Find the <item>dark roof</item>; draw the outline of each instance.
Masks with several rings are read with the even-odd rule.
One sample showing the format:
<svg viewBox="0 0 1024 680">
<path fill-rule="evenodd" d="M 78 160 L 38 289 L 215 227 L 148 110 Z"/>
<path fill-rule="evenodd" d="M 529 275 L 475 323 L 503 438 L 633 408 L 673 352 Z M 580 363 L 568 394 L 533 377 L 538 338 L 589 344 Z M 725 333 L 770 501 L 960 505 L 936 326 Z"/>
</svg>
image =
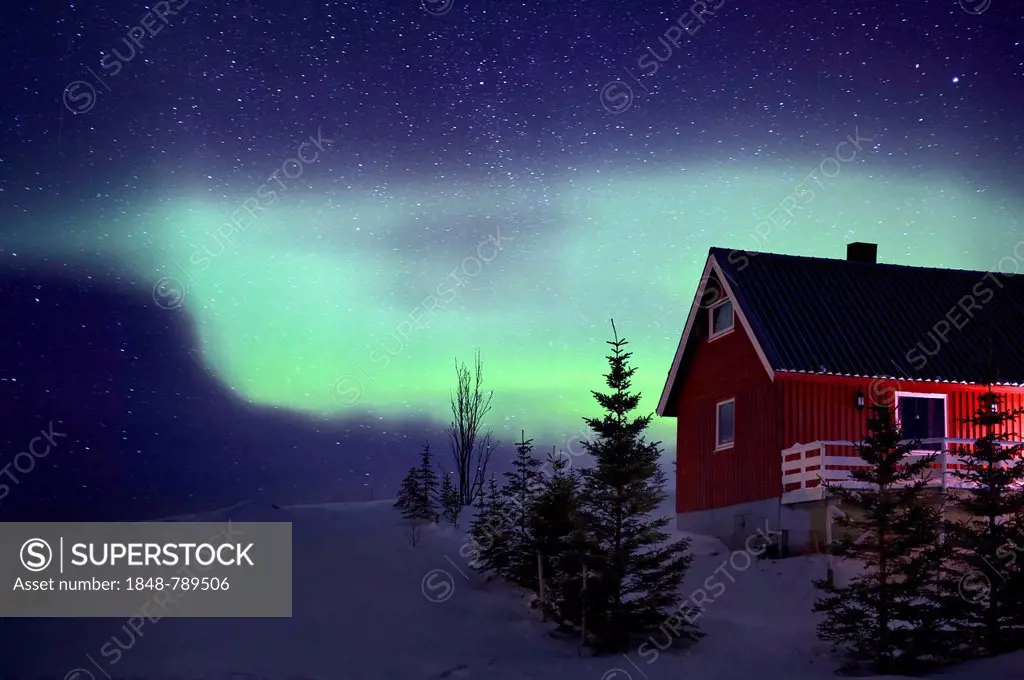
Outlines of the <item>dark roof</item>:
<svg viewBox="0 0 1024 680">
<path fill-rule="evenodd" d="M 716 259 L 769 364 L 777 371 L 978 384 L 1024 385 L 1024 276 L 734 251 L 713 247 L 708 254 Z"/>
</svg>

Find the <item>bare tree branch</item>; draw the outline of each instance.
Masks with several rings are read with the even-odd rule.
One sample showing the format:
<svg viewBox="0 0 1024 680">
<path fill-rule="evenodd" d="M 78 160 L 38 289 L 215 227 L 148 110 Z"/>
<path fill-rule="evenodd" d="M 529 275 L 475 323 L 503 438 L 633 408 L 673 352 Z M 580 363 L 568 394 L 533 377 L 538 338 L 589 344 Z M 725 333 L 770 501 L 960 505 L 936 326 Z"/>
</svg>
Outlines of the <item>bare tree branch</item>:
<svg viewBox="0 0 1024 680">
<path fill-rule="evenodd" d="M 482 388 L 482 357 L 477 350 L 473 372 L 464 363 L 460 364 L 457 359 L 455 364 L 457 381 L 456 391 L 450 398 L 452 421 L 446 430 L 453 456 L 457 475 L 460 497 L 464 505 L 471 505 L 483 485 L 494 444 L 490 430 L 481 433 L 482 421 L 491 409 L 492 391 L 484 392 Z"/>
<path fill-rule="evenodd" d="M 423 530 L 422 522 L 419 518 L 412 517 L 405 520 L 405 536 L 411 546 L 415 548 L 419 544 Z"/>
</svg>

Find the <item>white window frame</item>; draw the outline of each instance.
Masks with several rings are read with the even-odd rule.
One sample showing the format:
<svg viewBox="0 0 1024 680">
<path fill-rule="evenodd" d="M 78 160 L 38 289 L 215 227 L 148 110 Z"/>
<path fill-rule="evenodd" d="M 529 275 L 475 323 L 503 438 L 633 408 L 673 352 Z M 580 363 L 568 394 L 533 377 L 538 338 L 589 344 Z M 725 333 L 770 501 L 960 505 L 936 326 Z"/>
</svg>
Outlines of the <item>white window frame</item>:
<svg viewBox="0 0 1024 680">
<path fill-rule="evenodd" d="M 717 401 L 715 407 L 715 445 L 714 452 L 722 451 L 734 448 L 736 436 L 736 418 L 735 397 Z M 724 444 L 720 443 L 721 439 L 720 432 L 720 419 L 721 407 L 731 403 L 733 406 L 733 427 L 732 440 Z"/>
<path fill-rule="evenodd" d="M 899 424 L 902 432 L 902 425 L 899 405 L 901 397 L 916 398 L 942 399 L 943 404 L 943 439 L 950 439 L 949 428 L 948 407 L 948 394 L 936 393 L 924 393 L 904 391 L 894 391 L 894 419 Z M 933 451 L 929 450 L 913 451 L 913 453 L 936 453 Z"/>
<path fill-rule="evenodd" d="M 713 340 L 726 335 L 734 331 L 736 320 L 736 310 L 731 299 L 726 298 L 718 302 L 708 308 L 709 340 Z M 727 304 L 731 305 L 731 321 L 728 327 L 716 333 L 714 327 L 714 313 L 716 309 Z"/>
</svg>

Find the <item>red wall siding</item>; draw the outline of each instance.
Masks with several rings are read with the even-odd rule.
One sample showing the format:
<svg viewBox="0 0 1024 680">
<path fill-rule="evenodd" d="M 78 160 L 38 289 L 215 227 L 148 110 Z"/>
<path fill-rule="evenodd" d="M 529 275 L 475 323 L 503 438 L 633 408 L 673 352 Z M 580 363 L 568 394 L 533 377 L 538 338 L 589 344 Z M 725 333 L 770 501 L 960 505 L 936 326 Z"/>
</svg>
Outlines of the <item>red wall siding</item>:
<svg viewBox="0 0 1024 680">
<path fill-rule="evenodd" d="M 857 410 L 855 402 L 858 389 L 865 394 L 865 401 L 870 403 L 872 393 L 870 380 L 848 380 L 789 375 L 780 373 L 775 376 L 782 414 L 782 449 L 798 443 L 807 443 L 818 440 L 844 440 L 855 441 L 863 438 L 866 433 L 866 411 Z M 884 394 L 885 387 L 874 389 L 879 399 L 892 398 Z"/>
<path fill-rule="evenodd" d="M 858 441 L 867 434 L 867 409 L 856 409 L 857 391 L 864 392 L 866 404 L 879 403 L 891 405 L 897 392 L 947 395 L 947 437 L 973 439 L 983 433 L 966 421 L 978 408 L 978 396 L 987 390 L 983 387 L 778 373 L 773 384 L 740 325 L 731 335 L 707 342 L 706 318 L 697 320 L 692 354 L 677 402 L 677 513 L 702 510 L 775 497 L 781 494 L 781 450 L 795 444 L 821 440 Z M 736 398 L 735 446 L 731 449 L 715 453 L 715 410 L 718 400 Z M 1024 389 L 997 388 L 1003 409 L 1011 410 L 1024 408 Z M 856 455 L 855 449 L 835 448 L 829 455 Z M 1024 434 L 1024 416 L 1020 416 L 1012 432 Z"/>
<path fill-rule="evenodd" d="M 950 422 L 946 424 L 951 438 L 963 438 L 967 439 L 979 437 L 983 434 L 980 429 L 964 422 L 964 419 L 975 413 L 978 407 L 978 396 L 986 390 L 980 388 L 962 389 L 949 392 L 950 396 L 947 401 L 950 414 Z M 1003 410 L 1015 410 L 1024 408 L 1024 391 L 1020 390 L 994 389 L 1000 398 L 1000 405 Z M 1017 425 L 1009 430 L 1017 438 L 1024 433 L 1024 415 L 1017 419 Z M 935 390 L 936 394 L 941 391 Z"/>
<path fill-rule="evenodd" d="M 781 488 L 779 422 L 774 386 L 745 331 L 738 321 L 734 332 L 707 342 L 707 314 L 702 312 L 696 321 L 691 341 L 693 346 L 686 364 L 682 368 L 684 382 L 677 399 L 677 512 L 687 512 L 778 496 Z M 716 402 L 735 397 L 735 442 L 733 448 L 715 453 L 715 430 Z"/>
<path fill-rule="evenodd" d="M 866 436 L 867 410 L 858 410 L 855 405 L 857 391 L 863 391 L 867 405 L 874 403 L 893 405 L 896 391 L 929 394 L 942 394 L 947 396 L 947 437 L 970 439 L 981 435 L 980 431 L 966 422 L 978 407 L 978 396 L 986 391 L 984 387 L 888 380 L 878 380 L 824 376 L 809 376 L 780 373 L 775 376 L 783 416 L 782 439 L 784 448 L 800 443 L 806 443 L 817 440 L 837 440 L 856 441 Z M 1024 407 L 1024 390 L 996 388 L 1003 408 L 1011 410 Z M 1016 428 L 1020 433 L 1023 422 Z"/>
</svg>

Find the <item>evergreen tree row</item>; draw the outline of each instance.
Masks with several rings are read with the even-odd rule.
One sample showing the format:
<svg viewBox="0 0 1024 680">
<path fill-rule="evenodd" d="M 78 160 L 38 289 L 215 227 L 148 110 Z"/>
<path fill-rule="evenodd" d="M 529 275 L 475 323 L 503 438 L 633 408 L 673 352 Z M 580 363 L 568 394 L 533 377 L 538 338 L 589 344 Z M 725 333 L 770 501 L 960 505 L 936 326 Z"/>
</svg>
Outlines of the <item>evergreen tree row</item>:
<svg viewBox="0 0 1024 680">
<path fill-rule="evenodd" d="M 553 451 L 547 455 L 548 470 L 534 451 L 534 444 L 523 432 L 510 471 L 503 474 L 502 485 L 494 475 L 478 490 L 470 530 L 473 550 L 472 567 L 535 593 L 537 604 L 546 619 L 556 622 L 560 629 L 578 634 L 583 642 L 601 652 L 621 651 L 670 621 L 679 641 L 697 640 L 701 635 L 695 624 L 699 613 L 685 606 L 679 590 L 691 561 L 687 539 L 671 541 L 666 527 L 671 519 L 655 515 L 666 498 L 666 477 L 660 467 L 661 446 L 645 438 L 651 416 L 634 417 L 641 395 L 630 391 L 635 368 L 630 367 L 626 341 L 615 334 L 608 357 L 607 392 L 592 392 L 604 415 L 600 418 L 585 419 L 594 436 L 583 444 L 592 465 L 584 469 L 571 469 L 567 457 Z M 427 446 L 421 464 L 408 472 L 397 503 L 409 523 L 430 523 L 443 514 L 453 525 L 452 508 L 460 507 L 457 493 L 453 495 L 446 475 L 439 486 L 432 470 Z"/>
<path fill-rule="evenodd" d="M 457 526 L 462 512 L 462 504 L 458 489 L 450 475 L 442 472 L 441 476 L 434 470 L 433 459 L 429 442 L 422 451 L 420 464 L 411 468 L 403 479 L 394 505 L 401 510 L 403 519 L 410 523 L 419 525 L 436 523 L 442 518 L 450 524 Z"/>
<path fill-rule="evenodd" d="M 845 657 L 847 668 L 864 667 L 878 674 L 909 674 L 972 658 L 996 655 L 1024 648 L 1024 565 L 1017 559 L 1024 546 L 1024 470 L 1020 433 L 1013 430 L 1023 411 L 1003 408 L 991 389 L 979 398 L 977 411 L 966 421 L 982 432 L 971 449 L 959 453 L 958 465 L 948 474 L 960 483 L 937 489 L 928 479 L 940 462 L 938 454 L 922 456 L 911 453 L 922 449 L 921 442 L 905 441 L 889 407 L 874 406 L 869 417 L 869 435 L 858 451 L 868 466 L 850 472 L 860 488 L 826 484 L 830 496 L 838 500 L 844 512 L 836 519 L 844 535 L 829 548 L 832 556 L 855 559 L 865 569 L 840 587 L 830 575 L 815 585 L 824 593 L 814 610 L 824 615 L 819 627 L 819 638 L 831 642 Z"/>
</svg>

